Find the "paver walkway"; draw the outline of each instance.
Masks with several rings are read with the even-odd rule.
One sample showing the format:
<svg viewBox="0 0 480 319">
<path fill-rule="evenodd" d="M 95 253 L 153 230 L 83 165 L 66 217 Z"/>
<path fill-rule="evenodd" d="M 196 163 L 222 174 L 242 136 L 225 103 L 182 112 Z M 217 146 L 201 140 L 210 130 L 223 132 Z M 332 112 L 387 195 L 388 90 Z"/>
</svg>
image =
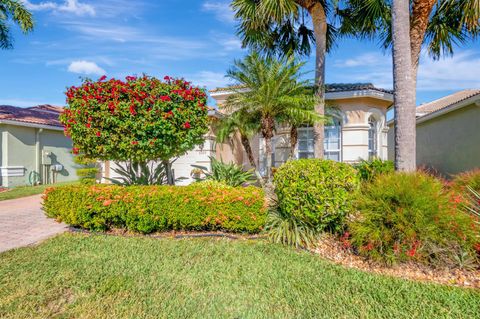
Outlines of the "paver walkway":
<svg viewBox="0 0 480 319">
<path fill-rule="evenodd" d="M 46 217 L 41 209 L 41 195 L 36 195 L 12 200 L 0 201 L 0 252 L 36 243 L 54 235 L 61 233 L 67 230 L 67 226 Z"/>
</svg>

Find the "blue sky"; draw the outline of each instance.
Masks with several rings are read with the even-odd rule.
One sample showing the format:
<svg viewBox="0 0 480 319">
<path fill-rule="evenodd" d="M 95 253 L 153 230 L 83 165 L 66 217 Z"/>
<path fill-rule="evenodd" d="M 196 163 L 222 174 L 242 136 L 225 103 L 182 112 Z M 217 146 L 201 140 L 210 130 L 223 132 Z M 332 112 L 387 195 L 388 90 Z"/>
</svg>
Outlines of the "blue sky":
<svg viewBox="0 0 480 319">
<path fill-rule="evenodd" d="M 14 50 L 0 50 L 0 103 L 25 107 L 45 103 L 59 105 L 64 105 L 64 91 L 67 86 L 78 85 L 82 76 L 96 78 L 104 74 L 110 77 L 123 77 L 127 75 L 145 73 L 163 78 L 164 75 L 180 76 L 210 89 L 228 84 L 224 74 L 235 58 L 240 58 L 246 53 L 235 34 L 235 22 L 228 6 L 229 0 L 136 0 L 22 0 L 34 14 L 36 23 L 35 31 L 25 37 L 14 28 Z M 417 104 L 423 103 L 461 89 L 470 88 L 480 88 L 480 46 L 478 42 L 458 48 L 454 57 L 435 61 L 423 54 L 419 73 Z M 371 82 L 380 87 L 391 88 L 391 55 L 382 51 L 374 42 L 345 39 L 327 57 L 327 82 Z M 306 66 L 307 70 L 313 70 L 313 55 Z"/>
</svg>

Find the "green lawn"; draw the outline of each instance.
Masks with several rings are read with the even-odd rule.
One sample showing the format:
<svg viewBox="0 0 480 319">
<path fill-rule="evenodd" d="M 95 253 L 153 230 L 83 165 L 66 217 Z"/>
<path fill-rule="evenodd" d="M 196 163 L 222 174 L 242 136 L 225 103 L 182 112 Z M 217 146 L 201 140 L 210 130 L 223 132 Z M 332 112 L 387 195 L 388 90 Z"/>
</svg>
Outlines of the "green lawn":
<svg viewBox="0 0 480 319">
<path fill-rule="evenodd" d="M 25 248 L 0 254 L 0 318 L 49 318 L 53 317 L 66 318 L 476 318 L 480 312 L 480 292 L 431 284 L 425 284 L 384 277 L 346 269 L 322 260 L 317 256 L 260 241 L 234 241 L 223 239 L 186 239 L 182 240 L 114 237 L 73 234 L 64 234 L 35 247 Z"/>
<path fill-rule="evenodd" d="M 64 182 L 53 184 L 42 185 L 34 186 L 22 186 L 16 187 L 4 192 L 0 192 L 0 201 L 30 196 L 43 193 L 45 189 L 49 187 L 56 186 L 66 185 L 78 183 L 77 180 L 73 182 Z"/>
</svg>

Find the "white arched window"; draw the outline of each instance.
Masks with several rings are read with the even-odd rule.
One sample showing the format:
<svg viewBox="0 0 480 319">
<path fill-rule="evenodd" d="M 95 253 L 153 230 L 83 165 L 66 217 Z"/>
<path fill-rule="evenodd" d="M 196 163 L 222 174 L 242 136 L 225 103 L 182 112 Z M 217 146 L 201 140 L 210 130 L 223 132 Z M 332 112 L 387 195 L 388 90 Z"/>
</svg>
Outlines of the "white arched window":
<svg viewBox="0 0 480 319">
<path fill-rule="evenodd" d="M 369 129 L 368 132 L 368 148 L 369 158 L 373 158 L 378 156 L 378 130 L 377 132 L 378 123 L 374 116 L 370 116 L 368 120 Z"/>
<path fill-rule="evenodd" d="M 329 123 L 325 125 L 325 129 L 324 130 L 325 134 L 324 139 L 324 155 L 325 159 L 328 159 L 337 161 L 341 161 L 341 156 L 342 140 L 341 142 L 342 131 L 341 120 L 334 117 Z"/>
</svg>

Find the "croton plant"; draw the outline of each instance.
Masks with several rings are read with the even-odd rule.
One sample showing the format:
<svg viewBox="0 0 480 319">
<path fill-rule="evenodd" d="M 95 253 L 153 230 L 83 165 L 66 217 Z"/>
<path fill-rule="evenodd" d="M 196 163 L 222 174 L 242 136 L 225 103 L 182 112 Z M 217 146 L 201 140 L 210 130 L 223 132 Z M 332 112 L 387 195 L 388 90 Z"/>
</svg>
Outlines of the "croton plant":
<svg viewBox="0 0 480 319">
<path fill-rule="evenodd" d="M 60 117 L 66 135 L 71 137 L 73 144 L 73 153 L 81 153 L 91 158 L 105 160 L 142 162 L 152 160 L 167 160 L 183 154 L 203 142 L 203 136 L 208 131 L 207 98 L 206 91 L 184 80 L 166 76 L 163 81 L 153 77 L 145 76 L 139 77 L 129 76 L 122 80 L 102 76 L 97 82 L 87 79 L 78 87 L 72 86 L 66 92 L 68 106 Z"/>
</svg>

